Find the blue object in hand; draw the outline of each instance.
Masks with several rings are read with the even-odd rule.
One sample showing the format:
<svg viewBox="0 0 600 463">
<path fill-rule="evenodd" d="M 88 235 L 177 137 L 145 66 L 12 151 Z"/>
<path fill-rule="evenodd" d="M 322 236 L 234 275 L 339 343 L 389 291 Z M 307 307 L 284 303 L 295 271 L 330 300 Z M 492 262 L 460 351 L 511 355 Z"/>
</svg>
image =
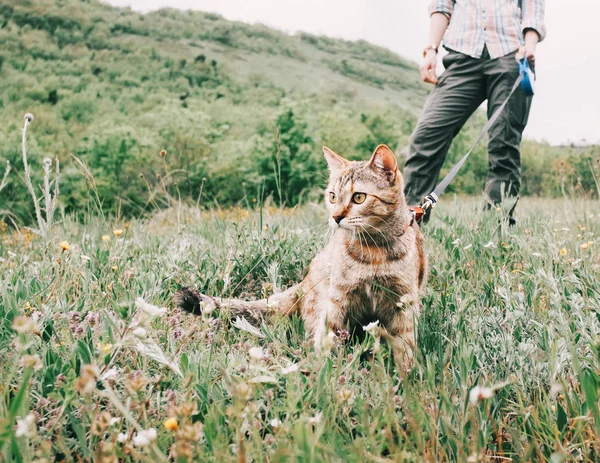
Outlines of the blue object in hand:
<svg viewBox="0 0 600 463">
<path fill-rule="evenodd" d="M 526 96 L 534 96 L 534 86 L 535 76 L 529 65 L 529 63 L 526 58 L 519 61 L 519 71 L 523 76 L 521 83 L 521 87 Z"/>
</svg>

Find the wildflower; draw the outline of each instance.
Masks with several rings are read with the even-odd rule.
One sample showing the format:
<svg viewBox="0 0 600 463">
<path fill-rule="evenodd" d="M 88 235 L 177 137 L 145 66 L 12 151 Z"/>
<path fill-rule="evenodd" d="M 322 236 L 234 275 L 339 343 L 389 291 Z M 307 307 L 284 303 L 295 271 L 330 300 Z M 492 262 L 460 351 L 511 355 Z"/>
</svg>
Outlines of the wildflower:
<svg viewBox="0 0 600 463">
<path fill-rule="evenodd" d="M 138 447 L 143 447 L 148 445 L 157 438 L 157 432 L 155 428 L 152 428 L 136 433 L 132 440 L 133 444 Z"/>
<path fill-rule="evenodd" d="M 349 389 L 343 389 L 339 391 L 338 395 L 341 401 L 351 403 L 353 398 L 353 392 Z"/>
<path fill-rule="evenodd" d="M 299 367 L 299 365 L 297 364 L 291 364 L 287 367 L 285 367 L 281 369 L 281 374 L 285 375 L 298 371 Z"/>
<path fill-rule="evenodd" d="M 376 321 L 369 323 L 367 326 L 363 326 L 363 329 L 365 332 L 372 333 L 378 328 L 379 324 L 379 320 L 376 320 Z"/>
<path fill-rule="evenodd" d="M 271 420 L 270 421 L 269 423 L 272 428 L 276 429 L 280 427 L 282 423 L 279 419 L 275 418 Z"/>
<path fill-rule="evenodd" d="M 126 433 L 119 433 L 117 436 L 117 441 L 121 443 L 123 443 L 127 441 L 128 439 L 128 437 Z"/>
<path fill-rule="evenodd" d="M 36 331 L 37 327 L 34 321 L 30 318 L 26 316 L 18 316 L 14 318 L 12 325 L 12 329 L 18 333 L 23 334 Z"/>
<path fill-rule="evenodd" d="M 112 266 L 112 270 L 115 272 L 118 272 L 118 266 Z"/>
<path fill-rule="evenodd" d="M 176 418 L 172 417 L 170 417 L 163 422 L 163 425 L 167 430 L 174 431 L 178 429 L 178 422 Z"/>
<path fill-rule="evenodd" d="M 34 117 L 32 113 L 26 113 L 24 117 L 25 121 L 28 122 L 32 122 L 34 119 Z"/>
<path fill-rule="evenodd" d="M 580 245 L 580 248 L 584 250 L 587 250 L 585 249 L 589 248 L 590 245 L 588 243 L 584 243 Z"/>
<path fill-rule="evenodd" d="M 589 246 L 593 246 L 594 242 L 592 241 L 588 241 L 587 244 Z"/>
<path fill-rule="evenodd" d="M 110 241 L 110 236 L 108 235 L 103 235 L 102 237 L 102 241 L 106 242 Z"/>
<path fill-rule="evenodd" d="M 165 158 L 167 154 L 167 151 L 164 149 L 162 149 L 159 153 L 160 157 Z"/>
<path fill-rule="evenodd" d="M 167 389 L 164 394 L 165 397 L 168 402 L 175 402 L 177 398 L 177 392 L 171 389 Z"/>
<path fill-rule="evenodd" d="M 94 312 L 88 312 L 85 319 L 91 328 L 99 324 L 100 318 L 98 314 Z"/>
<path fill-rule="evenodd" d="M 132 331 L 132 333 L 133 335 L 141 339 L 143 339 L 147 338 L 147 333 L 146 329 L 142 328 L 143 327 L 139 327 Z"/>
<path fill-rule="evenodd" d="M 62 241 L 57 244 L 62 248 L 62 250 L 63 252 L 68 251 L 70 248 L 70 244 L 66 241 Z"/>
<path fill-rule="evenodd" d="M 33 413 L 29 413 L 26 417 L 22 419 L 18 419 L 16 425 L 15 434 L 17 438 L 22 437 L 31 437 L 35 429 L 35 417 Z"/>
<path fill-rule="evenodd" d="M 121 237 L 123 233 L 123 230 L 121 229 L 115 229 L 114 231 L 113 229 L 113 234 L 117 237 Z"/>
<path fill-rule="evenodd" d="M 472 404 L 476 404 L 480 401 L 493 397 L 493 390 L 489 388 L 485 387 L 476 386 L 469 392 L 469 400 Z"/>
<path fill-rule="evenodd" d="M 99 349 L 101 353 L 105 355 L 109 354 L 112 350 L 113 346 L 111 343 L 103 343 L 99 345 Z"/>
<path fill-rule="evenodd" d="M 257 360 L 262 359 L 263 355 L 263 351 L 262 348 L 258 347 L 253 347 L 249 349 L 248 353 L 250 357 Z"/>
<path fill-rule="evenodd" d="M 74 385 L 75 390 L 76 390 L 83 394 L 88 394 L 94 391 L 96 384 L 96 380 L 98 377 L 98 370 L 96 366 L 91 364 L 87 364 L 82 366 L 81 370 L 80 377 L 75 380 Z"/>
<path fill-rule="evenodd" d="M 566 248 L 562 248 L 560 251 L 560 256 L 564 256 L 568 253 L 567 252 Z"/>
<path fill-rule="evenodd" d="M 314 416 L 309 418 L 308 421 L 309 424 L 318 424 L 321 422 L 322 418 L 322 414 L 321 412 L 317 412 Z"/>
<path fill-rule="evenodd" d="M 252 391 L 250 386 L 246 383 L 242 382 L 235 385 L 232 390 L 232 395 L 235 397 L 244 401 L 247 401 L 251 396 Z"/>
</svg>

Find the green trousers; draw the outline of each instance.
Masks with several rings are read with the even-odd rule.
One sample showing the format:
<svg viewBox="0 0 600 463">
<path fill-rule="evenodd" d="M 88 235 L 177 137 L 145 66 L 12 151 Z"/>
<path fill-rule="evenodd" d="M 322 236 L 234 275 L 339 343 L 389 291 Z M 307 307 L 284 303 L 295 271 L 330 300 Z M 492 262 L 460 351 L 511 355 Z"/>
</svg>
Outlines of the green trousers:
<svg viewBox="0 0 600 463">
<path fill-rule="evenodd" d="M 424 196 L 434 191 L 441 168 L 451 143 L 469 117 L 487 99 L 488 119 L 507 97 L 518 75 L 518 68 L 514 53 L 497 59 L 491 59 L 486 48 L 480 60 L 451 50 L 443 59 L 445 70 L 426 102 L 416 128 L 411 137 L 409 151 L 404 170 L 406 198 L 409 205 L 420 204 Z M 490 129 L 488 146 L 489 168 L 485 189 L 490 201 L 497 205 L 504 198 L 518 195 L 521 184 L 520 144 L 531 106 L 531 99 L 518 89 L 513 95 L 500 117 Z"/>
</svg>

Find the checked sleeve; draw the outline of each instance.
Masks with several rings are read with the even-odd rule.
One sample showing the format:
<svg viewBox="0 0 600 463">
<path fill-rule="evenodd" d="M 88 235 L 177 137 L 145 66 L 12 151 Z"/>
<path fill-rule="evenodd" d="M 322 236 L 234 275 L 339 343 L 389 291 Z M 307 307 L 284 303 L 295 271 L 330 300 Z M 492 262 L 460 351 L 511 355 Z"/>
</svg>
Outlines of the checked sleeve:
<svg viewBox="0 0 600 463">
<path fill-rule="evenodd" d="M 429 14 L 431 15 L 434 13 L 442 13 L 449 17 L 451 16 L 454 8 L 455 0 L 432 0 L 429 5 Z"/>
<path fill-rule="evenodd" d="M 545 0 L 523 0 L 522 5 L 522 30 L 533 29 L 538 32 L 541 41 L 546 37 L 546 28 L 544 23 L 545 9 Z M 437 4 L 442 2 L 433 2 Z"/>
</svg>

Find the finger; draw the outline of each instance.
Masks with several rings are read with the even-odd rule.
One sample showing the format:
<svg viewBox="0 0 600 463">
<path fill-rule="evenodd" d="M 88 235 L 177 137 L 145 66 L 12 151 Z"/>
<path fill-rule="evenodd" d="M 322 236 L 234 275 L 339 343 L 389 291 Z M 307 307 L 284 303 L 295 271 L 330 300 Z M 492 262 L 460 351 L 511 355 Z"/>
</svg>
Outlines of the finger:
<svg viewBox="0 0 600 463">
<path fill-rule="evenodd" d="M 431 83 L 436 84 L 437 84 L 438 81 L 435 69 L 434 67 L 431 67 L 429 71 L 429 76 Z"/>
</svg>

